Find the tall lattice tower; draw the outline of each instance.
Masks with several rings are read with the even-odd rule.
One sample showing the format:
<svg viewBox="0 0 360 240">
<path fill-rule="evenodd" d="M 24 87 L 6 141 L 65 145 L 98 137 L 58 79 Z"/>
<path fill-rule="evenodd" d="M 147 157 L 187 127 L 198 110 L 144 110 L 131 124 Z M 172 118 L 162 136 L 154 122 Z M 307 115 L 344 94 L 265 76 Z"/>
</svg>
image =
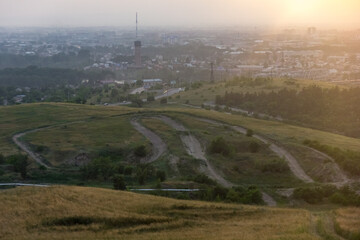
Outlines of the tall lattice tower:
<svg viewBox="0 0 360 240">
<path fill-rule="evenodd" d="M 142 67 L 141 54 L 141 47 L 142 45 L 140 40 L 138 40 L 138 13 L 136 13 L 136 40 L 134 42 L 134 57 L 135 67 L 139 67 L 138 68 Z"/>
<path fill-rule="evenodd" d="M 210 81 L 210 82 L 214 82 L 215 81 L 214 72 L 214 64 L 212 61 L 210 64 L 211 68 Z"/>
</svg>

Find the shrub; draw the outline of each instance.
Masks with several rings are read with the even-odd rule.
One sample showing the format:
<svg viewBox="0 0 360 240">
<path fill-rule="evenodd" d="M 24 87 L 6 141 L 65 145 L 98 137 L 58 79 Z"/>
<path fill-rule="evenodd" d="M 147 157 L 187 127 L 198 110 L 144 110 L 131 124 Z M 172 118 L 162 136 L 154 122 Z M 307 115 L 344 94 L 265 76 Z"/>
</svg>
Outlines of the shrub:
<svg viewBox="0 0 360 240">
<path fill-rule="evenodd" d="M 121 164 L 118 164 L 117 167 L 116 172 L 120 174 L 124 174 L 125 166 Z"/>
<path fill-rule="evenodd" d="M 133 169 L 131 166 L 127 166 L 126 168 L 125 166 L 124 173 L 124 174 L 128 176 L 132 175 Z"/>
<path fill-rule="evenodd" d="M 114 173 L 115 169 L 113 164 L 111 161 L 110 157 L 99 157 L 94 159 L 89 163 L 89 164 L 82 168 L 83 177 L 87 179 L 94 179 L 101 178 L 105 180 L 109 179 Z"/>
<path fill-rule="evenodd" d="M 36 146 L 35 149 L 36 152 L 44 152 L 46 148 L 45 146 L 39 145 L 40 146 Z"/>
<path fill-rule="evenodd" d="M 260 167 L 261 171 L 264 172 L 281 173 L 287 172 L 290 170 L 288 165 L 286 161 L 283 159 L 273 159 L 271 160 L 261 164 Z"/>
<path fill-rule="evenodd" d="M 134 151 L 135 155 L 139 157 L 145 157 L 147 154 L 146 147 L 143 145 L 139 145 L 141 146 L 136 147 Z"/>
<path fill-rule="evenodd" d="M 113 185 L 115 190 L 125 190 L 126 188 L 126 186 L 123 176 L 119 175 L 115 175 L 113 178 Z"/>
<path fill-rule="evenodd" d="M 216 185 L 216 182 L 204 174 L 198 174 L 198 176 L 197 174 L 193 180 L 194 182 L 210 185 Z"/>
<path fill-rule="evenodd" d="M 158 179 L 162 182 L 166 180 L 166 175 L 165 171 L 160 171 L 159 169 L 156 173 L 156 175 L 157 179 Z"/>
<path fill-rule="evenodd" d="M 148 102 L 152 102 L 155 101 L 155 97 L 153 96 L 148 96 L 147 99 Z"/>
<path fill-rule="evenodd" d="M 227 142 L 221 137 L 217 137 L 216 139 L 211 142 L 210 147 L 210 152 L 212 153 L 216 153 L 224 155 L 222 156 L 226 156 L 230 155 L 231 151 L 231 148 Z"/>
<path fill-rule="evenodd" d="M 160 104 L 167 104 L 167 98 L 163 98 L 160 100 Z"/>
<path fill-rule="evenodd" d="M 251 129 L 247 129 L 246 136 L 248 137 L 252 137 L 253 135 L 253 130 Z"/>
<path fill-rule="evenodd" d="M 8 157 L 7 158 L 7 162 L 12 165 L 13 165 L 15 172 L 17 172 L 21 174 L 21 176 L 23 179 L 26 178 L 27 174 L 27 169 L 28 163 L 27 159 L 28 159 L 27 155 L 17 154 L 16 155 L 12 155 Z"/>
<path fill-rule="evenodd" d="M 1 153 L 0 155 L 0 164 L 4 164 L 5 162 L 5 158 Z"/>
<path fill-rule="evenodd" d="M 260 144 L 256 143 L 258 142 L 252 141 L 249 143 L 249 151 L 253 153 L 254 153 L 258 152 L 260 148 Z"/>
</svg>

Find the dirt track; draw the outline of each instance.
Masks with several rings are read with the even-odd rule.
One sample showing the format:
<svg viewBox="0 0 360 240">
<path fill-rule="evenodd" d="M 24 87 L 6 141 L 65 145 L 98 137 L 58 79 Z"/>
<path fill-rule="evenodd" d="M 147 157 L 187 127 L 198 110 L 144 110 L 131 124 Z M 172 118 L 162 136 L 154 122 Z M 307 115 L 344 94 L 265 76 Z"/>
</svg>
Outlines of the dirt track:
<svg viewBox="0 0 360 240">
<path fill-rule="evenodd" d="M 13 142 L 21 149 L 25 152 L 39 164 L 47 168 L 51 168 L 50 166 L 43 162 L 43 160 L 41 156 L 32 151 L 28 145 L 20 141 L 19 139 L 25 135 L 29 133 L 32 133 L 49 128 L 49 127 L 45 128 L 39 128 L 28 131 L 22 133 L 16 134 L 12 137 Z"/>
<path fill-rule="evenodd" d="M 133 119 L 131 122 L 132 126 L 139 132 L 142 134 L 152 143 L 153 147 L 153 152 L 149 159 L 144 159 L 143 162 L 150 163 L 156 161 L 165 151 L 167 147 L 163 140 L 157 135 L 151 131 L 140 124 L 137 120 Z"/>
<path fill-rule="evenodd" d="M 262 198 L 265 203 L 269 206 L 276 206 L 277 204 L 276 202 L 271 196 L 264 192 L 262 192 Z"/>
<path fill-rule="evenodd" d="M 207 158 L 205 157 L 205 153 L 200 143 L 194 136 L 190 134 L 186 128 L 181 124 L 168 117 L 162 116 L 158 117 L 156 117 L 176 130 L 184 133 L 180 135 L 180 137 L 189 155 L 190 155 L 197 159 L 203 160 L 206 164 L 207 167 L 206 172 L 208 176 L 215 180 L 225 187 L 229 187 L 233 186 L 233 184 L 226 180 L 214 170 Z"/>
<path fill-rule="evenodd" d="M 266 144 L 270 144 L 269 148 L 276 154 L 281 158 L 283 158 L 287 161 L 290 168 L 290 169 L 296 177 L 305 182 L 314 182 L 304 171 L 299 164 L 295 158 L 285 149 L 275 144 L 256 134 L 252 136 Z M 239 132 L 246 135 L 247 129 L 237 126 L 231 126 L 234 130 Z M 219 125 L 226 125 L 221 123 L 211 120 L 201 118 L 197 118 L 197 119 L 205 122 L 214 124 Z"/>
<path fill-rule="evenodd" d="M 352 180 L 348 178 L 348 177 L 345 173 L 338 165 L 333 158 L 326 154 L 313 148 L 309 147 L 306 147 L 309 149 L 318 154 L 331 161 L 332 165 L 333 170 L 334 168 L 334 173 L 336 173 L 336 182 L 332 182 L 337 186 L 341 186 L 348 184 L 353 181 Z"/>
</svg>

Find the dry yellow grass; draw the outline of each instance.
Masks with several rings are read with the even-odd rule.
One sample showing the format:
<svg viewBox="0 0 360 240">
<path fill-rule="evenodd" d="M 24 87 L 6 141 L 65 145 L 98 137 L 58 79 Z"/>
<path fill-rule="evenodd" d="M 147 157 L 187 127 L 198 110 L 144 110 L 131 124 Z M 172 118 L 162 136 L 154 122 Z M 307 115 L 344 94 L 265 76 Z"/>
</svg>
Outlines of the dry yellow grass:
<svg viewBox="0 0 360 240">
<path fill-rule="evenodd" d="M 93 188 L 56 186 L 45 188 L 35 188 L 25 187 L 8 190 L 0 191 L 0 201 L 2 205 L 0 209 L 0 239 L 305 239 L 320 239 L 312 231 L 309 212 L 302 210 L 279 209 L 192 201 L 183 201 L 133 193 Z M 80 221 L 84 224 L 73 224 Z"/>
<path fill-rule="evenodd" d="M 340 209 L 336 210 L 335 215 L 335 219 L 337 231 L 338 232 L 342 235 L 348 236 L 349 237 L 353 236 L 352 240 L 353 239 L 360 239 L 360 208 L 342 208 L 344 209 Z"/>
</svg>

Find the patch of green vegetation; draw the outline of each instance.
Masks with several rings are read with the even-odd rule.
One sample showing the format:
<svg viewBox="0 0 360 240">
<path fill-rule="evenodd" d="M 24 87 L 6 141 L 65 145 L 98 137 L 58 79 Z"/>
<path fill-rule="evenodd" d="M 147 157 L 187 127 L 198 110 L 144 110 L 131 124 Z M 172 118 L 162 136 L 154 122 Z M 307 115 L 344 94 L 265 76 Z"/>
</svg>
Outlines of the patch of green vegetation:
<svg viewBox="0 0 360 240">
<path fill-rule="evenodd" d="M 166 114 L 182 123 L 199 139 L 203 146 L 207 146 L 207 157 L 218 171 L 229 181 L 238 184 L 251 185 L 253 184 L 267 186 L 275 185 L 278 186 L 292 186 L 301 184 L 284 165 L 287 165 L 280 159 L 269 149 L 267 145 L 252 137 L 248 137 L 235 131 L 230 128 L 225 126 L 217 125 L 202 121 L 192 116 L 176 113 L 166 113 Z M 254 146 L 256 143 L 256 150 Z"/>
<path fill-rule="evenodd" d="M 48 150 L 42 153 L 43 157 L 49 161 L 52 165 L 57 166 L 64 164 L 67 165 L 82 165 L 80 154 L 85 153 L 89 159 L 98 155 L 103 156 L 105 154 L 113 158 L 117 158 L 131 154 L 131 149 L 141 145 L 149 144 L 143 136 L 132 128 L 127 117 L 113 117 L 115 118 L 97 119 L 91 120 L 84 122 L 69 124 L 57 127 L 48 128 L 37 132 L 27 134 L 22 140 L 36 146 L 43 146 Z M 89 161 L 85 159 L 84 161 Z"/>
<path fill-rule="evenodd" d="M 329 202 L 346 206 L 360 206 L 360 196 L 356 194 L 353 190 L 351 190 L 349 186 L 344 186 L 338 189 L 334 186 L 330 185 L 317 185 L 311 186 L 296 188 L 294 192 L 294 198 L 303 200 L 309 203 L 313 204 L 317 204 L 325 202 Z"/>
<path fill-rule="evenodd" d="M 355 176 L 359 176 L 360 174 L 360 161 L 359 163 L 360 156 L 360 152 L 356 151 L 346 150 L 341 149 L 338 147 L 333 147 L 326 145 L 322 144 L 318 141 L 304 140 L 304 145 L 309 146 L 327 154 L 333 158 L 339 165 L 340 167 L 351 174 Z"/>
</svg>

